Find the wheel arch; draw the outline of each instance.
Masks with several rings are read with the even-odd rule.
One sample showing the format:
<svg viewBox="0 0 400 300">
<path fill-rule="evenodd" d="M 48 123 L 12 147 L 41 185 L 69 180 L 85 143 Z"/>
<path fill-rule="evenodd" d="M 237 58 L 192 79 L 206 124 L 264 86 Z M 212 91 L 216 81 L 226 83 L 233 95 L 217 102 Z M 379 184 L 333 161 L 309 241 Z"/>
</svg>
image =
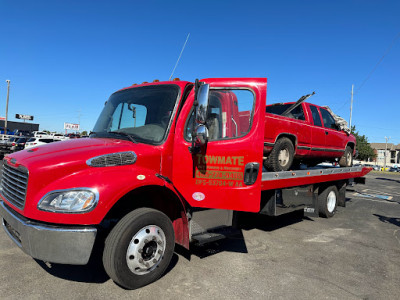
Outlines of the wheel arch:
<svg viewBox="0 0 400 300">
<path fill-rule="evenodd" d="M 144 207 L 152 208 L 160 211 L 169 217 L 173 225 L 175 233 L 175 242 L 180 245 L 188 249 L 189 249 L 189 239 L 188 220 L 186 214 L 186 203 L 172 190 L 164 186 L 149 185 L 147 186 L 142 186 L 130 191 L 124 195 L 117 201 L 114 204 L 103 219 L 101 223 L 107 230 L 111 230 L 115 224 L 127 214 L 136 209 Z"/>
<path fill-rule="evenodd" d="M 346 146 L 347 148 L 347 146 L 351 147 L 353 154 L 354 156 L 355 147 L 355 143 L 351 141 L 347 143 Z"/>
<path fill-rule="evenodd" d="M 280 138 L 286 137 L 290 139 L 293 144 L 293 145 L 295 149 L 296 152 L 297 146 L 297 138 L 294 134 L 288 133 L 280 133 L 275 140 L 275 144 Z"/>
</svg>

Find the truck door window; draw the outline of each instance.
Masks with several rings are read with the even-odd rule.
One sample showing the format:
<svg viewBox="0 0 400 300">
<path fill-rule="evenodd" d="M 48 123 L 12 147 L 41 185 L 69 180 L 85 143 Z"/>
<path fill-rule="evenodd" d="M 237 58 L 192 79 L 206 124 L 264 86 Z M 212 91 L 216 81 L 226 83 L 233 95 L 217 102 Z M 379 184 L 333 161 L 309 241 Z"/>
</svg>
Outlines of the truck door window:
<svg viewBox="0 0 400 300">
<path fill-rule="evenodd" d="M 319 114 L 318 109 L 316 106 L 310 105 L 310 107 L 312 115 L 313 121 L 315 126 L 321 126 L 322 128 L 322 124 L 321 119 Z"/>
<path fill-rule="evenodd" d="M 324 127 L 337 130 L 338 128 L 334 119 L 330 113 L 325 109 L 324 108 L 320 108 L 321 113 L 324 125 Z"/>
<path fill-rule="evenodd" d="M 210 90 L 208 119 L 206 123 L 209 133 L 209 141 L 234 138 L 240 137 L 246 135 L 250 130 L 251 122 L 253 114 L 254 98 L 253 93 L 249 90 L 213 89 L 215 90 Z M 186 124 L 185 137 L 186 141 L 191 141 L 191 137 L 194 113 L 192 112 L 190 117 Z"/>
</svg>

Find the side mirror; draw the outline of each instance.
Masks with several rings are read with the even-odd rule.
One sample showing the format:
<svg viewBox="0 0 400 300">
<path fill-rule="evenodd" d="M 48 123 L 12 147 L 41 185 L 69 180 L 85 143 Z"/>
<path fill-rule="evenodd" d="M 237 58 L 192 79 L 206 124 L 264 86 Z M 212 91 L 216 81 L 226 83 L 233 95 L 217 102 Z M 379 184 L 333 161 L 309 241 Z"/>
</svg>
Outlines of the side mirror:
<svg viewBox="0 0 400 300">
<path fill-rule="evenodd" d="M 209 84 L 204 84 L 199 87 L 197 94 L 197 101 L 196 114 L 195 112 L 196 118 L 196 123 L 204 125 L 206 123 L 208 110 L 209 94 Z"/>
<path fill-rule="evenodd" d="M 208 139 L 208 130 L 206 126 L 207 114 L 208 114 L 209 90 L 209 84 L 202 84 L 196 79 L 195 88 L 194 111 L 194 115 L 192 127 L 192 145 L 188 150 L 193 154 L 198 153 L 202 147 L 207 143 Z"/>
<path fill-rule="evenodd" d="M 208 139 L 208 130 L 206 126 L 202 124 L 201 124 L 196 127 L 196 132 L 194 144 L 195 147 L 201 147 L 205 145 L 207 143 Z"/>
</svg>

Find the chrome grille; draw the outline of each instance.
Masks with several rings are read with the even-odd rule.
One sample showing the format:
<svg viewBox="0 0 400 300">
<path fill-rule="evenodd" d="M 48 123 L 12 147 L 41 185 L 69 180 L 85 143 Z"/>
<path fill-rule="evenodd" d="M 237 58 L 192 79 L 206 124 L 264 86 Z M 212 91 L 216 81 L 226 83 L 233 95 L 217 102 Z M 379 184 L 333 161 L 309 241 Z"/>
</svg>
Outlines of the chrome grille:
<svg viewBox="0 0 400 300">
<path fill-rule="evenodd" d="M 130 151 L 131 152 L 125 152 L 115 153 L 104 155 L 99 156 L 89 159 L 87 162 L 88 165 L 94 167 L 105 167 L 114 166 L 129 165 L 135 163 L 136 159 L 136 155 L 135 153 Z"/>
<path fill-rule="evenodd" d="M 17 207 L 21 209 L 24 207 L 27 187 L 28 183 L 28 172 L 26 168 L 22 167 L 17 168 L 10 166 L 4 161 L 2 178 L 1 181 L 1 188 L 2 188 L 1 192 L 4 198 L 5 198 L 11 203 Z"/>
</svg>

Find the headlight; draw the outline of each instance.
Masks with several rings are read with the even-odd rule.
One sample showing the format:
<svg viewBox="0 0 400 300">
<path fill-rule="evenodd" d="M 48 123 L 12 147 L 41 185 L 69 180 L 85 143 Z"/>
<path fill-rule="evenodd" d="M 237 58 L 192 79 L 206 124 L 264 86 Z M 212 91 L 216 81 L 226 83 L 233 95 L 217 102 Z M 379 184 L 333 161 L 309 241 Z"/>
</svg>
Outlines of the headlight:
<svg viewBox="0 0 400 300">
<path fill-rule="evenodd" d="M 87 212 L 93 209 L 96 205 L 98 201 L 98 191 L 95 189 L 79 188 L 74 189 L 57 191 L 51 192 L 44 196 L 40 202 L 39 200 L 38 208 L 41 210 L 53 212 L 72 213 L 82 213 Z"/>
</svg>

